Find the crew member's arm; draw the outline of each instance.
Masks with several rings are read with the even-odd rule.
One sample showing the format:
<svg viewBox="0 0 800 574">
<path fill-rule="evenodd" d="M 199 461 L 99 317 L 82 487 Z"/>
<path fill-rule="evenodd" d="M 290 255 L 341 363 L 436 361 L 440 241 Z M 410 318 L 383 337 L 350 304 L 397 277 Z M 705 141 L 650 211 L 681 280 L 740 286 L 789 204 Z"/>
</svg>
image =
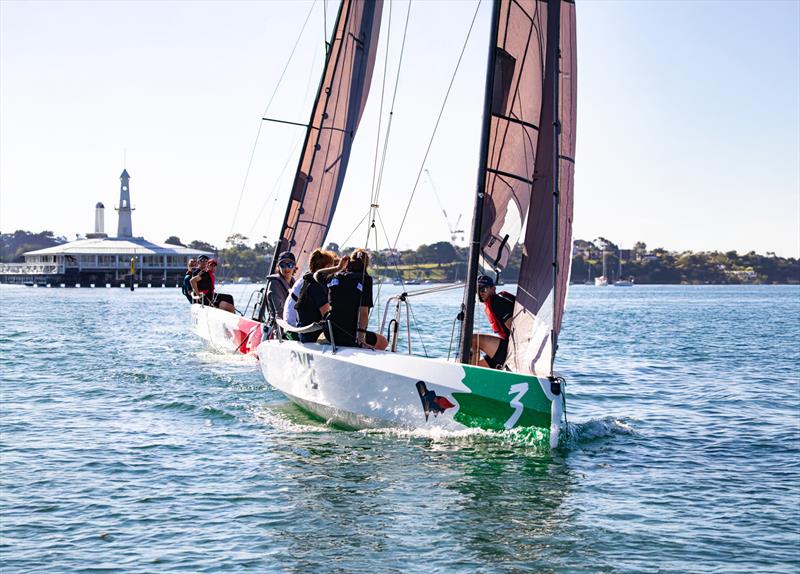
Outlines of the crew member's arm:
<svg viewBox="0 0 800 574">
<path fill-rule="evenodd" d="M 369 316 L 370 308 L 365 306 L 360 306 L 359 308 L 357 339 L 359 343 L 363 343 L 365 339 L 366 332 L 369 320 Z"/>
<path fill-rule="evenodd" d="M 279 288 L 280 279 L 272 278 L 267 280 L 267 286 L 265 295 L 267 302 L 267 308 L 270 316 L 282 318 L 281 311 L 282 313 L 283 308 L 279 303 L 277 291 Z"/>
<path fill-rule="evenodd" d="M 338 272 L 345 270 L 349 261 L 349 256 L 343 256 L 338 265 L 318 270 L 314 274 L 314 280 L 321 285 L 325 285 L 330 277 Z"/>
<path fill-rule="evenodd" d="M 200 290 L 199 292 L 198 286 L 201 276 L 201 274 L 197 274 L 197 275 L 192 278 L 191 277 L 190 283 L 192 290 L 195 294 L 199 296 L 200 294 Z"/>
</svg>

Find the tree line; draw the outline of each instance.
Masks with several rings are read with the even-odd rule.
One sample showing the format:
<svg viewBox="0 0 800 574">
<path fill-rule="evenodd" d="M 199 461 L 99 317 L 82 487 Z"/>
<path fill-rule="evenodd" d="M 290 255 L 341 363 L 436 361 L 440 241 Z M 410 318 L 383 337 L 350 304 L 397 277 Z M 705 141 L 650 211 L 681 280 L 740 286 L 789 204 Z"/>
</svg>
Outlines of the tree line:
<svg viewBox="0 0 800 574">
<path fill-rule="evenodd" d="M 602 274 L 604 258 L 607 279 L 632 278 L 637 284 L 771 284 L 800 283 L 800 259 L 780 257 L 770 252 L 764 255 L 751 251 L 743 255 L 735 251 L 719 252 L 669 251 L 660 247 L 650 250 L 644 242 L 637 242 L 632 249 L 621 249 L 611 240 L 602 237 L 592 241 L 574 240 L 570 279 L 574 283 L 589 283 Z M 468 253 L 465 248 L 443 241 L 408 249 L 395 251 L 388 249 L 371 251 L 373 275 L 379 278 L 392 280 L 402 277 L 404 281 L 454 282 L 465 279 Z M 184 243 L 176 236 L 170 236 L 164 243 L 215 253 L 222 264 L 222 278 L 230 280 L 246 278 L 261 282 L 265 277 L 276 246 L 268 242 L 252 242 L 242 234 L 233 234 L 219 247 L 201 240 Z M 22 261 L 25 252 L 65 243 L 67 238 L 54 236 L 50 231 L 35 233 L 19 230 L 12 233 L 0 234 L 0 260 L 7 262 Z M 522 260 L 521 249 L 515 248 L 500 278 L 511 284 L 517 280 Z M 330 243 L 325 247 L 340 254 L 349 253 L 355 248 Z"/>
</svg>

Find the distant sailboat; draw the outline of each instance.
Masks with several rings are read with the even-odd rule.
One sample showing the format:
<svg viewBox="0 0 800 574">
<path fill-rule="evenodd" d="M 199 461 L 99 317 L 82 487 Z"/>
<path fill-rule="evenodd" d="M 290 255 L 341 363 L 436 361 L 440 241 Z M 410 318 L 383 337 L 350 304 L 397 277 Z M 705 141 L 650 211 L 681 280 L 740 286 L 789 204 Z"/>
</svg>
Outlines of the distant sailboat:
<svg viewBox="0 0 800 574">
<path fill-rule="evenodd" d="M 570 0 L 495 0 L 493 7 L 481 150 L 463 315 L 461 319 L 460 362 L 365 349 L 268 339 L 257 348 L 265 378 L 297 404 L 327 420 L 355 428 L 378 426 L 509 429 L 522 426 L 538 428 L 556 446 L 563 421 L 563 383 L 553 369 L 570 270 L 575 136 L 576 85 L 575 4 Z M 469 365 L 479 260 L 501 273 L 521 230 L 525 231 L 517 297 L 505 371 Z"/>
<path fill-rule="evenodd" d="M 617 280 L 612 284 L 616 287 L 633 287 L 633 278 L 623 279 L 622 274 L 622 264 L 621 253 L 618 256 L 618 269 Z"/>
<path fill-rule="evenodd" d="M 323 244 L 340 194 L 348 164 L 353 140 L 366 104 L 374 65 L 381 19 L 382 3 L 369 0 L 342 0 L 331 37 L 325 65 L 307 128 L 305 140 L 281 231 L 277 253 L 290 249 L 296 255 L 298 269 L 306 268 L 311 250 Z M 266 301 L 261 297 L 250 319 L 206 306 L 192 305 L 192 325 L 195 333 L 222 352 L 253 354 L 263 338 Z"/>
<path fill-rule="evenodd" d="M 602 276 L 594 278 L 594 285 L 597 287 L 604 287 L 608 286 L 607 265 L 607 252 L 604 244 L 602 255 Z"/>
</svg>

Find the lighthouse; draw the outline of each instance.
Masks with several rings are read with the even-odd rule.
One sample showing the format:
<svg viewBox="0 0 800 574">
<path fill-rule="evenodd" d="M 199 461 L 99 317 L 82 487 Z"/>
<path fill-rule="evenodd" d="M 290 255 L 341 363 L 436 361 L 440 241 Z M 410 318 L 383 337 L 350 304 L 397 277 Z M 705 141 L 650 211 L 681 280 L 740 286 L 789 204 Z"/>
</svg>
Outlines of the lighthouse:
<svg viewBox="0 0 800 574">
<path fill-rule="evenodd" d="M 120 199 L 119 206 L 115 209 L 119 212 L 117 237 L 122 238 L 129 238 L 133 237 L 132 232 L 132 228 L 131 215 L 132 209 L 130 201 L 130 191 L 129 184 L 130 176 L 125 168 L 120 177 L 121 182 L 120 187 Z"/>
</svg>

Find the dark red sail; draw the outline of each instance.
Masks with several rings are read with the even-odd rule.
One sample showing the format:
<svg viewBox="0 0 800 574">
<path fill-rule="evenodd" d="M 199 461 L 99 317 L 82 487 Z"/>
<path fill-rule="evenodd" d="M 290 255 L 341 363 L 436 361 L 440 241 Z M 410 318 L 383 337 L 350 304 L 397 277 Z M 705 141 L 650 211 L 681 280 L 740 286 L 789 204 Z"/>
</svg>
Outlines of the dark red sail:
<svg viewBox="0 0 800 574">
<path fill-rule="evenodd" d="M 567 0 L 539 3 L 539 27 L 551 36 L 547 43 L 543 80 L 540 84 L 542 92 L 540 126 L 537 141 L 533 183 L 525 229 L 522 260 L 507 363 L 512 370 L 543 375 L 551 375 L 568 283 L 571 258 L 576 106 L 576 57 L 575 4 Z M 543 14 L 544 6 L 550 7 L 551 14 Z M 547 17 L 553 19 L 547 30 Z"/>
<path fill-rule="evenodd" d="M 311 251 L 323 245 L 340 194 L 350 155 L 352 143 L 366 103 L 373 71 L 380 27 L 382 8 L 382 0 L 343 0 L 340 7 L 320 86 L 312 112 L 308 130 L 281 232 L 278 252 L 289 250 L 295 253 L 300 269 L 305 268 Z"/>
</svg>

